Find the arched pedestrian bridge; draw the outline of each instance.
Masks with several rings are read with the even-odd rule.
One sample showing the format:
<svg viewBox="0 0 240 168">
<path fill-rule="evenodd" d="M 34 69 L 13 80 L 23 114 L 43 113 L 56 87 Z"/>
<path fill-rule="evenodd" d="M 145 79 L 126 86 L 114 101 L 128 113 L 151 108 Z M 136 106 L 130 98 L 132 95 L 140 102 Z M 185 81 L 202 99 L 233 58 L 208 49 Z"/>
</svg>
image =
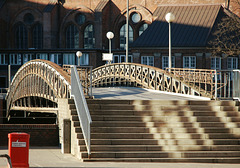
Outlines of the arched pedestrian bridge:
<svg viewBox="0 0 240 168">
<path fill-rule="evenodd" d="M 153 67 L 139 64 L 127 63 L 123 63 L 119 64 L 110 64 L 99 67 L 91 71 L 86 71 L 79 68 L 78 72 L 80 72 L 81 80 L 85 89 L 85 95 L 90 93 L 91 84 L 94 87 L 100 87 L 109 86 L 113 87 L 126 86 L 132 86 L 155 90 L 191 95 L 203 96 L 213 98 L 214 92 L 213 88 L 214 86 L 212 79 L 214 75 L 213 71 L 203 73 L 195 73 L 195 77 L 193 78 L 193 72 L 173 71 L 173 73 Z M 37 111 L 57 111 L 58 98 L 70 98 L 71 88 L 71 78 L 70 73 L 71 71 L 70 66 L 65 66 L 64 69 L 52 62 L 45 60 L 35 60 L 28 62 L 21 67 L 13 78 L 10 89 L 7 95 L 7 111 L 14 110 Z M 199 87 L 199 85 L 206 88 L 206 91 Z"/>
</svg>

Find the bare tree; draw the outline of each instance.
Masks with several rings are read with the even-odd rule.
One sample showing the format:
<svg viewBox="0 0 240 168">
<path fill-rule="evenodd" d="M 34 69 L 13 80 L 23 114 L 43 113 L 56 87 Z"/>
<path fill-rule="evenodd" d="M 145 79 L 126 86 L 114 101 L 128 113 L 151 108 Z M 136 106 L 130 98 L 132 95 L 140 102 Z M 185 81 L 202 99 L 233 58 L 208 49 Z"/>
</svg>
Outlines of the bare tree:
<svg viewBox="0 0 240 168">
<path fill-rule="evenodd" d="M 223 53 L 226 57 L 229 56 L 233 56 L 240 55 L 240 20 L 238 16 L 234 14 L 227 10 L 225 10 L 226 13 L 216 25 L 212 33 L 212 37 L 210 41 L 208 43 L 209 47 L 207 48 L 211 50 L 213 56 L 222 55 Z M 240 3 L 240 0 L 237 1 Z"/>
</svg>

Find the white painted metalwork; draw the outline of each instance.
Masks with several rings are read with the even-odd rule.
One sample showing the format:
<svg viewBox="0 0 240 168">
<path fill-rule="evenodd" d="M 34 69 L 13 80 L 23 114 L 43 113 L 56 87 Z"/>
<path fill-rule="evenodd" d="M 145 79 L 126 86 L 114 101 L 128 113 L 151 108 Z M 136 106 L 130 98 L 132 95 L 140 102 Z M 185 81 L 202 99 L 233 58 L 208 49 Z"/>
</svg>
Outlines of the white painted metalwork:
<svg viewBox="0 0 240 168">
<path fill-rule="evenodd" d="M 72 66 L 71 71 L 71 93 L 71 97 L 73 97 L 77 111 L 81 127 L 88 153 L 88 154 L 90 158 L 91 150 L 91 141 L 90 143 L 91 137 L 91 125 L 92 121 L 88 107 L 86 101 L 85 96 L 83 92 L 83 90 L 79 77 L 76 67 L 77 66 Z"/>
</svg>

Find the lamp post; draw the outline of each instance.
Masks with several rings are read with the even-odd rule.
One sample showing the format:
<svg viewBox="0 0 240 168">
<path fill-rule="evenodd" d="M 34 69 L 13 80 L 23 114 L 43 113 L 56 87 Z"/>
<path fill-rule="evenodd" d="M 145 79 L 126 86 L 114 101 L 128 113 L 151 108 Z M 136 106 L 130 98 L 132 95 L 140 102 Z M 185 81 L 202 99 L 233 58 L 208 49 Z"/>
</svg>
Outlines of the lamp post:
<svg viewBox="0 0 240 168">
<path fill-rule="evenodd" d="M 128 57 L 129 43 L 129 0 L 127 0 L 127 11 L 126 26 L 126 63 L 128 63 Z"/>
<path fill-rule="evenodd" d="M 111 52 L 111 39 L 115 38 L 114 37 L 114 36 L 113 32 L 109 32 L 111 31 L 107 32 L 106 36 L 109 40 L 109 55 Z"/>
<path fill-rule="evenodd" d="M 175 16 L 171 13 L 167 13 L 165 16 L 166 21 L 169 23 L 169 72 L 172 67 L 172 66 L 171 63 L 172 65 L 171 56 L 171 21 L 172 23 L 175 19 Z"/>
<path fill-rule="evenodd" d="M 109 31 L 110 32 L 107 32 L 106 36 L 109 40 L 109 54 L 111 54 L 111 39 L 115 38 L 114 37 L 114 33 Z M 110 60 L 109 59 L 108 63 L 112 62 Z"/>
<path fill-rule="evenodd" d="M 82 52 L 81 51 L 77 51 L 76 54 L 76 55 L 78 58 L 78 66 L 80 66 L 80 57 L 82 56 Z"/>
</svg>

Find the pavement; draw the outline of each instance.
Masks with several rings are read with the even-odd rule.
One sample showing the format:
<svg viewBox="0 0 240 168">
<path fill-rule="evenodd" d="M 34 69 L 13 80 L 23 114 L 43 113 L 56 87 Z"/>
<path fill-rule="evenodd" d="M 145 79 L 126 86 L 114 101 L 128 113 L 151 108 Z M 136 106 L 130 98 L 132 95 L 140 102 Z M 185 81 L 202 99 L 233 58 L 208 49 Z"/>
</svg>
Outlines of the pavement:
<svg viewBox="0 0 240 168">
<path fill-rule="evenodd" d="M 119 99 L 138 100 L 151 100 L 155 99 L 166 100 L 210 100 L 209 98 L 196 96 L 179 94 L 180 93 L 173 93 L 161 91 L 154 90 L 141 88 L 129 87 L 103 87 L 101 88 L 94 88 L 92 89 L 93 91 L 94 98 L 105 99 Z"/>
<path fill-rule="evenodd" d="M 70 154 L 63 154 L 61 153 L 61 149 L 57 147 L 30 147 L 29 152 L 29 164 L 30 168 L 39 168 L 37 167 L 46 168 L 239 168 L 240 164 L 219 164 L 197 163 L 144 163 L 146 162 L 140 163 L 136 163 L 128 162 L 130 163 L 122 162 L 82 162 Z M 0 168 L 7 168 L 7 160 L 4 158 L 0 158 Z M 3 154 L 8 154 L 8 150 L 7 147 L 0 147 L 0 155 Z"/>
</svg>

